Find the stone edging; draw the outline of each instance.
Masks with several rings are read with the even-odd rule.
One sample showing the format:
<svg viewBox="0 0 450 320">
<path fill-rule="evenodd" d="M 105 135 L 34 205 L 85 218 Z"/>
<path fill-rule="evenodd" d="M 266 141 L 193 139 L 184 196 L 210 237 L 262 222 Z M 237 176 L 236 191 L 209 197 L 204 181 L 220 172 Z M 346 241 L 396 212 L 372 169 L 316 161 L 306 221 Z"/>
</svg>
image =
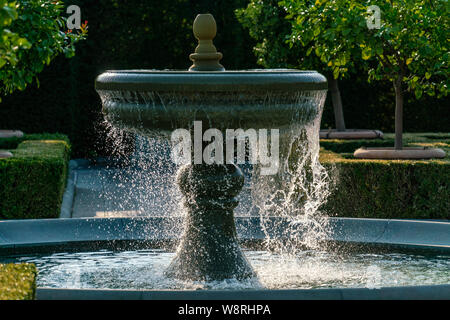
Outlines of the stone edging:
<svg viewBox="0 0 450 320">
<path fill-rule="evenodd" d="M 80 218 L 62 219 L 8 220 L 0 221 L 0 255 L 2 249 L 29 248 L 40 246 L 53 246 L 75 245 L 79 243 L 117 241 L 173 241 L 179 238 L 182 230 L 181 217 L 155 217 L 123 218 Z M 450 222 L 415 220 L 359 219 L 353 218 L 329 218 L 330 231 L 326 240 L 340 243 L 387 246 L 408 249 L 419 249 L 435 251 L 450 252 Z M 265 235 L 260 225 L 260 217 L 236 217 L 236 224 L 238 237 L 243 240 L 264 240 Z M 273 217 L 268 219 L 267 230 L 272 237 L 281 237 L 285 236 L 284 230 L 290 222 L 281 218 Z M 300 232 L 305 228 L 302 224 L 296 224 Z"/>
<path fill-rule="evenodd" d="M 450 299 L 450 285 L 436 285 L 432 286 L 419 286 L 385 287 L 372 289 L 364 288 L 309 289 L 273 290 L 231 290 L 227 291 L 217 290 L 182 290 L 134 290 L 90 289 L 68 289 L 38 288 L 36 294 L 36 300 L 446 300 Z"/>
</svg>

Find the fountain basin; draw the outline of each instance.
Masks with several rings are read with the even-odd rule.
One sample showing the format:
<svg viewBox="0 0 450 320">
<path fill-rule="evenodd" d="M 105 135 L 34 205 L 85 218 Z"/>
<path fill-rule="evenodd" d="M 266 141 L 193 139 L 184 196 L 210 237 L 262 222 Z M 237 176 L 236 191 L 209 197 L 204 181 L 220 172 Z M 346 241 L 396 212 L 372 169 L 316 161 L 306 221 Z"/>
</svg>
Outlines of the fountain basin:
<svg viewBox="0 0 450 320">
<path fill-rule="evenodd" d="M 128 243 L 128 248 L 135 248 L 137 243 L 142 243 L 145 247 L 147 243 L 162 241 L 178 241 L 183 228 L 182 216 L 166 217 L 151 216 L 152 217 L 119 218 L 85 218 L 51 219 L 7 220 L 0 221 L 0 255 L 11 254 L 29 253 L 41 247 L 46 251 L 63 246 L 69 248 L 88 250 L 99 248 L 112 248 L 121 242 Z M 351 245 L 364 245 L 387 246 L 393 248 L 426 250 L 450 253 L 450 222 L 440 221 L 384 219 L 338 218 L 328 218 L 329 231 L 325 240 Z M 261 227 L 261 221 L 259 216 L 242 217 L 235 217 L 238 238 L 242 241 L 255 240 L 262 241 L 267 238 Z M 285 218 L 272 217 L 265 222 L 269 236 L 278 238 L 286 236 L 285 229 L 291 222 Z M 305 229 L 300 221 L 296 226 L 300 230 Z"/>
<path fill-rule="evenodd" d="M 193 63 L 188 71 L 126 70 L 108 71 L 98 76 L 95 83 L 95 89 L 101 97 L 105 119 L 114 127 L 143 134 L 153 138 L 169 138 L 174 145 L 179 137 L 183 138 L 182 161 L 174 160 L 177 164 L 185 164 L 178 172 L 177 183 L 184 196 L 183 204 L 186 212 L 184 233 L 175 256 L 164 275 L 176 279 L 199 281 L 206 280 L 247 279 L 254 278 L 255 274 L 238 244 L 233 213 L 238 203 L 237 197 L 244 184 L 244 175 L 234 162 L 245 162 L 245 146 L 235 153 L 234 144 L 246 144 L 244 130 L 250 129 L 248 140 L 254 150 L 258 143 L 259 163 L 270 164 L 270 169 L 262 168 L 261 175 L 276 175 L 279 167 L 279 132 L 305 132 L 305 128 L 319 123 L 327 89 L 327 79 L 315 71 L 306 71 L 282 69 L 265 70 L 227 71 L 219 62 L 223 56 L 212 43 L 218 29 L 212 14 L 198 14 L 193 23 L 193 32 L 198 41 L 195 52 L 189 55 Z M 267 129 L 274 132 L 271 142 L 271 158 L 265 157 L 263 151 L 268 142 L 256 137 L 256 128 L 266 139 Z M 251 163 L 256 165 L 256 152 L 252 152 Z M 206 140 L 213 142 L 203 150 Z M 227 146 L 225 163 L 223 145 Z M 194 138 L 188 136 L 194 130 Z M 223 132 L 229 135 L 223 140 Z M 191 149 L 192 139 L 195 145 Z"/>
<path fill-rule="evenodd" d="M 148 268 L 167 258 L 170 252 L 149 251 L 141 253 L 135 249 L 166 248 L 177 241 L 179 234 L 183 233 L 175 256 L 169 266 L 157 266 L 153 271 L 165 270 L 160 280 L 204 282 L 209 289 L 212 282 L 238 281 L 238 286 L 246 281 L 258 281 L 255 273 L 248 261 L 249 255 L 242 252 L 238 240 L 250 250 L 264 242 L 285 242 L 283 249 L 295 256 L 298 252 L 295 246 L 317 229 L 325 230 L 322 219 L 310 219 L 327 191 L 324 184 L 326 174 L 318 162 L 318 128 L 327 90 L 327 79 L 315 71 L 273 70 L 226 71 L 219 61 L 222 57 L 213 44 L 217 26 L 211 14 L 200 14 L 194 21 L 193 30 L 198 42 L 195 52 L 189 56 L 193 63 L 189 71 L 126 70 L 105 72 L 96 79 L 96 89 L 102 100 L 104 117 L 115 127 L 153 137 L 169 137 L 177 129 L 194 130 L 194 148 L 185 147 L 182 154 L 195 160 L 180 168 L 177 178 L 178 185 L 184 196 L 185 215 L 183 228 L 173 226 L 174 218 L 153 218 L 145 223 L 146 229 L 140 234 L 139 220 L 126 222 L 132 224 L 116 229 L 114 221 L 104 236 L 93 240 L 82 240 L 84 236 L 90 239 L 93 230 L 86 231 L 77 242 L 64 243 L 85 250 L 91 245 L 98 245 L 96 251 L 110 245 L 113 250 L 132 248 L 122 256 L 112 253 L 114 262 L 123 259 L 131 264 L 144 258 L 143 265 Z M 257 173 L 254 177 L 256 187 L 255 202 L 266 208 L 260 218 L 252 217 L 234 219 L 233 212 L 238 203 L 237 197 L 244 184 L 244 177 L 240 169 L 233 162 L 234 150 L 230 150 L 227 163 L 215 156 L 223 154 L 223 140 L 219 135 L 228 129 L 274 129 L 276 138 L 271 143 L 276 159 L 260 159 L 260 163 L 272 163 L 275 171 Z M 320 237 L 321 245 L 335 248 L 330 252 L 336 252 L 343 248 L 365 246 L 390 247 L 405 246 L 410 249 L 440 250 L 447 247 L 417 240 L 417 232 L 396 244 L 395 239 L 384 243 L 381 239 L 388 234 L 389 223 L 381 226 L 375 221 L 361 232 L 357 221 L 333 220 L 328 237 Z M 203 130 L 214 129 L 214 144 L 203 151 L 197 147 L 212 139 L 195 134 L 195 122 L 201 122 Z M 279 173 L 278 131 L 292 140 L 282 142 L 281 152 L 283 165 Z M 140 274 L 140 270 L 132 269 L 125 272 L 135 281 L 134 275 Z M 275 267 L 268 267 L 269 273 L 284 274 Z M 227 138 L 227 142 L 240 139 L 242 133 Z M 27 245 L 15 246 L 13 250 L 25 250 Z M 70 254 L 59 257 L 63 260 L 71 259 Z M 280 183 L 289 191 L 285 194 L 280 188 Z M 278 179 L 262 176 L 278 174 Z M 46 242 L 45 248 L 58 244 Z M 115 229 L 120 231 L 118 237 L 113 236 Z M 258 139 L 260 146 L 264 146 L 264 140 Z M 89 255 L 79 259 L 89 261 Z M 145 260 L 149 255 L 157 260 Z M 152 289 L 152 285 L 137 288 Z M 293 155 L 291 149 L 302 153 Z M 259 259 L 258 252 L 250 253 L 255 256 Z M 169 284 L 168 288 L 180 289 Z M 191 133 L 183 131 L 183 137 Z M 215 160 L 209 160 L 212 152 Z M 293 163 L 297 157 L 299 166 Z M 376 232 L 376 237 L 370 238 Z"/>
<path fill-rule="evenodd" d="M 58 259 L 67 259 L 75 252 L 96 252 L 95 255 L 123 255 L 122 259 L 128 255 L 144 250 L 139 254 L 145 257 L 153 250 L 165 248 L 168 253 L 177 242 L 181 231 L 180 218 L 150 217 L 152 218 L 74 219 L 5 221 L 0 222 L 0 261 L 4 261 L 5 257 L 13 255 L 21 257 L 40 254 L 49 255 L 57 253 Z M 450 277 L 447 271 L 447 280 L 443 279 L 439 285 L 390 286 L 372 289 L 364 288 L 364 284 L 324 289 L 304 289 L 304 284 L 299 284 L 297 289 L 248 288 L 235 290 L 231 287 L 224 290 L 160 289 L 123 289 L 119 290 L 97 289 L 38 288 L 37 299 L 86 299 L 90 298 L 121 299 L 269 299 L 332 299 L 355 298 L 364 299 L 397 298 L 446 299 L 450 298 Z M 333 247 L 332 251 L 347 254 L 351 252 L 361 252 L 370 264 L 371 255 L 405 255 L 403 261 L 414 260 L 417 255 L 424 257 L 430 255 L 434 257 L 439 256 L 439 264 L 445 264 L 450 262 L 450 223 L 412 220 L 394 220 L 330 218 L 330 232 L 325 240 L 326 246 Z M 258 245 L 266 236 L 260 226 L 259 217 L 237 217 L 236 222 L 238 237 L 247 254 L 258 249 Z M 272 237 L 283 237 L 285 225 L 288 221 L 273 217 L 267 230 Z M 307 255 L 302 257 L 304 262 L 308 261 Z M 301 267 L 303 261 L 297 261 Z M 303 229 L 300 222 L 298 228 Z M 101 250 L 111 250 L 109 253 Z"/>
</svg>

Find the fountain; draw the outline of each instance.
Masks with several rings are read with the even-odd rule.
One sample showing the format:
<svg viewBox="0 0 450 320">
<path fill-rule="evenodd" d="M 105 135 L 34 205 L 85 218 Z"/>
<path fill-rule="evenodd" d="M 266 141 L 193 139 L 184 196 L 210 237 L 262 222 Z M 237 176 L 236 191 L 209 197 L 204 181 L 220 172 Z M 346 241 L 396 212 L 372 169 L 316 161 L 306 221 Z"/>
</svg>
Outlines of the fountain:
<svg viewBox="0 0 450 320">
<path fill-rule="evenodd" d="M 105 113 L 108 121 L 120 128 L 149 135 L 168 138 L 171 132 L 180 128 L 193 130 L 195 121 L 201 122 L 203 131 L 217 129 L 224 133 L 228 129 L 240 129 L 285 128 L 293 123 L 304 125 L 319 117 L 327 87 L 326 79 L 321 75 L 312 71 L 285 70 L 253 71 L 226 71 L 219 61 L 222 57 L 211 41 L 216 36 L 216 23 L 211 14 L 201 14 L 196 17 L 193 27 L 194 34 L 199 43 L 191 57 L 193 64 L 188 71 L 108 71 L 97 78 L 96 88 L 102 98 Z M 253 277 L 254 273 L 242 252 L 237 241 L 233 210 L 238 204 L 236 198 L 244 184 L 244 177 L 240 169 L 233 163 L 217 163 L 207 164 L 203 162 L 183 166 L 179 171 L 177 181 L 184 196 L 187 213 L 184 224 L 185 231 L 175 257 L 165 274 L 181 279 L 204 280 L 243 279 Z M 271 97 L 277 104 L 263 106 L 261 102 Z M 304 100 L 299 102 L 299 95 Z"/>
<path fill-rule="evenodd" d="M 320 118 L 327 90 L 326 78 L 314 71 L 282 70 L 227 71 L 219 62 L 223 55 L 217 52 L 212 41 L 216 33 L 215 20 L 210 14 L 196 16 L 193 32 L 200 43 L 190 57 L 194 65 L 187 71 L 125 70 L 106 72 L 97 77 L 96 88 L 102 100 L 105 117 L 114 127 L 142 134 L 157 140 L 174 142 L 172 132 L 182 130 L 189 138 L 188 162 L 181 164 L 175 179 L 183 196 L 183 216 L 160 212 L 153 216 L 126 218 L 85 218 L 0 221 L 0 262 L 34 262 L 39 270 L 37 299 L 342 299 L 417 299 L 450 298 L 449 252 L 450 248 L 450 223 L 443 221 L 325 218 L 315 216 L 327 193 L 325 171 L 318 161 Z M 276 143 L 272 135 L 270 143 L 259 135 L 257 156 L 261 156 L 260 145 L 271 146 L 271 157 L 279 151 L 279 159 L 274 156 L 273 163 L 264 162 L 252 164 L 252 198 L 260 212 L 233 217 L 244 182 L 243 170 L 235 161 L 238 157 L 239 135 L 226 136 L 229 128 L 243 132 L 279 132 L 279 149 L 273 147 Z M 311 229 L 327 246 L 313 246 L 308 239 Z M 281 251 L 271 251 L 261 244 L 265 242 L 273 249 L 271 239 L 282 244 Z M 279 170 L 274 173 L 262 174 L 271 164 Z M 172 253 L 172 243 L 178 243 L 176 253 Z M 247 158 L 253 157 L 249 148 Z"/>
</svg>

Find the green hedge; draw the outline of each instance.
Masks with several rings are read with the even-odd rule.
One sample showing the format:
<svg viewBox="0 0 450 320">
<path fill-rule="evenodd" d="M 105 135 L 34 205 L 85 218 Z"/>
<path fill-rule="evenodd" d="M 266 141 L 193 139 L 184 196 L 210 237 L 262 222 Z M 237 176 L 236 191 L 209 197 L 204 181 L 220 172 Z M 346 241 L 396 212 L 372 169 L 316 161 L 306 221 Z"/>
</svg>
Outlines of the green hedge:
<svg viewBox="0 0 450 320">
<path fill-rule="evenodd" d="M 32 300 L 35 298 L 36 278 L 37 273 L 35 265 L 31 264 L 0 264 L 0 300 Z"/>
<path fill-rule="evenodd" d="M 420 161 L 402 160 L 361 160 L 352 158 L 350 151 L 354 151 L 354 144 L 358 141 L 321 141 L 321 145 L 331 149 L 345 151 L 340 154 L 322 148 L 320 160 L 323 165 L 329 169 L 335 180 L 331 195 L 323 208 L 330 216 L 336 216 L 366 218 L 405 218 L 428 219 L 450 219 L 450 141 L 445 138 L 436 142 L 436 136 L 431 135 L 426 136 L 408 135 L 406 141 L 416 140 L 416 142 L 409 142 L 409 146 L 420 145 L 443 148 L 447 153 L 447 157 L 441 160 Z M 363 145 L 359 140 L 359 146 Z"/>
<path fill-rule="evenodd" d="M 70 156 L 70 146 L 67 140 L 28 140 L 20 143 L 16 149 L 10 150 L 15 156 L 7 159 L 0 159 L 0 219 L 21 219 L 44 218 L 55 218 L 59 216 L 60 208 L 67 177 L 69 156 Z"/>
</svg>

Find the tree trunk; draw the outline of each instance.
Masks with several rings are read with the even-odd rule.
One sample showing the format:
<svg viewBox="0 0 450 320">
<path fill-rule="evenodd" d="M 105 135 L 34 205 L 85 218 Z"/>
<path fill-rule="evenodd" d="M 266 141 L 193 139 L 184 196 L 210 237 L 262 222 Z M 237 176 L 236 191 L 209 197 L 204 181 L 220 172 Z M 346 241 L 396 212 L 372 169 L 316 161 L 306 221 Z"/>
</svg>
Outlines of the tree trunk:
<svg viewBox="0 0 450 320">
<path fill-rule="evenodd" d="M 338 131 L 345 131 L 345 125 L 342 105 L 342 101 L 338 85 L 338 81 L 336 78 L 335 80 L 333 76 L 330 76 L 328 81 L 330 85 L 330 91 L 332 99 L 333 109 L 334 109 L 335 121 L 336 127 Z"/>
<path fill-rule="evenodd" d="M 402 82 L 402 78 L 400 75 L 394 82 L 395 95 L 396 99 L 395 114 L 395 149 L 400 151 L 403 147 L 403 142 L 402 138 L 403 130 L 403 101 Z"/>
</svg>

